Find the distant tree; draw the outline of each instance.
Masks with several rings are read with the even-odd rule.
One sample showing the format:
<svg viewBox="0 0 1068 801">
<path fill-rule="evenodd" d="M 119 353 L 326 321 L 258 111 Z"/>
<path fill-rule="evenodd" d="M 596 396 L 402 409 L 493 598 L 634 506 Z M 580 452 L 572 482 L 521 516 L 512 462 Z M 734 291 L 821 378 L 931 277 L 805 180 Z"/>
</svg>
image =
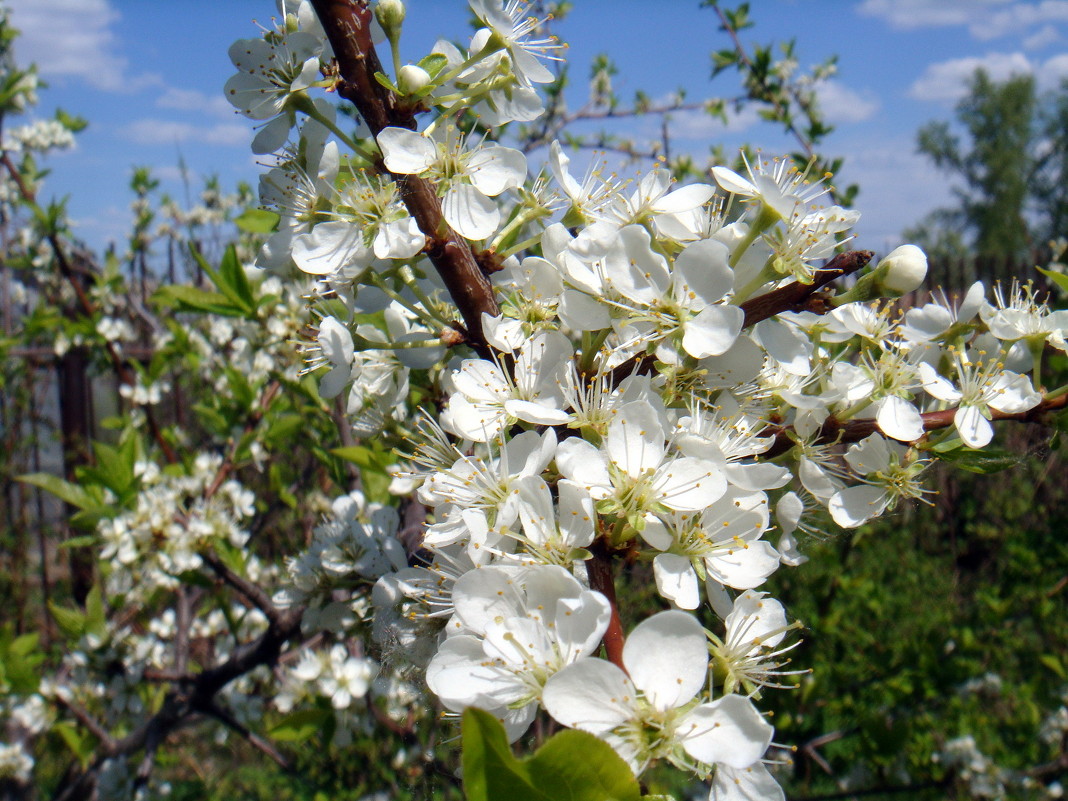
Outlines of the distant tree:
<svg viewBox="0 0 1068 801">
<path fill-rule="evenodd" d="M 1043 108 L 1039 127 L 1040 139 L 1038 143 L 1036 168 L 1034 173 L 1032 190 L 1038 213 L 1037 230 L 1042 242 L 1068 236 L 1068 80 L 1064 80 Z"/>
<path fill-rule="evenodd" d="M 960 206 L 939 211 L 908 234 L 927 239 L 922 245 L 943 246 L 954 241 L 953 233 L 966 236 L 975 253 L 982 256 L 1020 256 L 1028 252 L 1035 242 L 1028 216 L 1030 202 L 1039 200 L 1034 178 L 1040 167 L 1057 162 L 1066 166 L 1068 135 L 1061 131 L 1053 147 L 1062 147 L 1058 159 L 1051 152 L 1042 157 L 1038 145 L 1044 127 L 1032 76 L 1020 76 L 998 83 L 980 68 L 972 77 L 968 94 L 956 105 L 956 120 L 967 132 L 966 140 L 955 133 L 950 122 L 936 121 L 922 127 L 918 134 L 918 151 L 930 157 L 936 167 L 960 181 L 953 189 Z M 1068 95 L 1063 96 L 1059 105 L 1068 120 Z"/>
</svg>

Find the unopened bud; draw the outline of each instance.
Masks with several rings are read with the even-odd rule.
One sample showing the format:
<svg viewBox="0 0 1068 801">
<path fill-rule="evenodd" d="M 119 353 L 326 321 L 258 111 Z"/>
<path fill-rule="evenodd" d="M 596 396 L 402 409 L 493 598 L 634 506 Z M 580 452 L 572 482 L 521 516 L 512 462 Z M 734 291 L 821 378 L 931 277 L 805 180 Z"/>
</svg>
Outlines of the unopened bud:
<svg viewBox="0 0 1068 801">
<path fill-rule="evenodd" d="M 927 271 L 927 258 L 923 251 L 915 245 L 902 245 L 895 249 L 883 259 L 877 267 L 875 272 L 886 271 L 882 275 L 880 283 L 885 290 L 897 296 L 903 295 L 918 289 L 924 281 Z"/>
<path fill-rule="evenodd" d="M 915 245 L 902 245 L 892 251 L 870 272 L 859 279 L 849 291 L 830 300 L 833 306 L 838 306 L 853 302 L 865 302 L 881 298 L 896 298 L 913 291 L 920 287 L 926 277 L 927 269 L 927 258 L 923 251 Z"/>
<path fill-rule="evenodd" d="M 403 95 L 408 96 L 416 93 L 423 89 L 431 82 L 431 78 L 428 72 L 424 69 L 417 65 L 408 64 L 399 69 L 397 79 L 397 85 Z"/>
<path fill-rule="evenodd" d="M 403 0 L 379 0 L 375 8 L 375 17 L 389 38 L 398 33 L 407 13 Z"/>
</svg>

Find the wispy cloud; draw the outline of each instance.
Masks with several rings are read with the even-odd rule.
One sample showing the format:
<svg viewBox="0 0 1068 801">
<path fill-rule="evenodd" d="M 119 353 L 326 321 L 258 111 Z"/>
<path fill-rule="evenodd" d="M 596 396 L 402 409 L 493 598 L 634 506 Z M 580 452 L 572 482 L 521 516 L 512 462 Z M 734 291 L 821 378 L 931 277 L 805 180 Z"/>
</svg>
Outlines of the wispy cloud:
<svg viewBox="0 0 1068 801">
<path fill-rule="evenodd" d="M 199 90 L 172 87 L 168 87 L 156 99 L 155 104 L 158 108 L 182 111 L 191 111 L 200 114 L 207 114 L 224 119 L 230 119 L 235 117 L 235 108 L 223 97 L 221 92 L 215 95 L 207 95 Z"/>
<path fill-rule="evenodd" d="M 192 142 L 214 145 L 247 145 L 250 138 L 250 130 L 248 125 L 238 122 L 217 124 L 205 126 L 159 119 L 145 118 L 135 121 L 121 128 L 119 132 L 122 137 L 137 144 L 150 145 Z"/>
<path fill-rule="evenodd" d="M 119 45 L 112 26 L 121 17 L 108 0 L 8 0 L 14 26 L 22 33 L 15 46 L 21 63 L 35 62 L 41 74 L 47 77 L 80 79 L 96 89 L 109 92 L 131 92 L 161 83 L 159 76 L 150 73 L 130 74 L 128 61 L 118 53 Z"/>
<path fill-rule="evenodd" d="M 1032 50 L 1039 50 L 1057 42 L 1061 40 L 1062 36 L 1055 26 L 1047 24 L 1033 34 L 1025 38 L 1022 43 L 1025 49 Z"/>
<path fill-rule="evenodd" d="M 858 92 L 835 80 L 827 80 L 816 85 L 816 93 L 820 108 L 825 118 L 835 124 L 861 122 L 871 118 L 879 109 L 881 104 L 876 96 L 869 92 Z"/>
<path fill-rule="evenodd" d="M 1036 2 L 1022 2 L 1018 0 L 865 0 L 858 7 L 859 13 L 884 20 L 897 29 L 910 30 L 944 27 L 965 27 L 974 38 L 985 41 L 1008 35 L 1025 35 L 1030 30 L 1053 24 L 1068 24 L 1068 0 L 1040 0 Z"/>
<path fill-rule="evenodd" d="M 915 99 L 951 103 L 965 95 L 972 77 L 977 69 L 984 69 L 994 81 L 1003 81 L 1018 75 L 1035 75 L 1038 88 L 1044 90 L 1056 88 L 1068 74 L 1068 54 L 1057 55 L 1043 62 L 1033 60 L 1020 52 L 1007 53 L 991 53 L 981 57 L 969 57 L 949 60 L 929 65 L 922 75 L 909 87 L 908 94 Z"/>
<path fill-rule="evenodd" d="M 858 183 L 861 188 L 859 207 L 864 213 L 855 229 L 858 235 L 856 246 L 875 250 L 884 253 L 902 243 L 900 236 L 904 228 L 915 224 L 936 208 L 952 204 L 953 198 L 950 186 L 943 175 L 933 168 L 929 159 L 915 152 L 915 142 L 907 136 L 894 139 L 843 147 L 838 154 L 845 157 L 845 167 L 837 177 L 837 184 Z"/>
<path fill-rule="evenodd" d="M 1012 0 L 865 0 L 857 7 L 860 14 L 883 19 L 896 28 L 904 30 L 939 27 L 967 25 L 975 21 L 991 10 L 1004 5 Z"/>
</svg>

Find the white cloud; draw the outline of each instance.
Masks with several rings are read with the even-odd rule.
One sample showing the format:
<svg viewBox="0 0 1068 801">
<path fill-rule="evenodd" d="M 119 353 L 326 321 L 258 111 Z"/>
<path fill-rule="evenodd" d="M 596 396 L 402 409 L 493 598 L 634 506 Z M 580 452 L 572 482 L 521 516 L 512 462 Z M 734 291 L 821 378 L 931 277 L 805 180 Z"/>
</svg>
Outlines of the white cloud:
<svg viewBox="0 0 1068 801">
<path fill-rule="evenodd" d="M 1003 5 L 1012 0 L 864 0 L 857 9 L 860 14 L 883 19 L 894 27 L 903 30 L 964 25 L 973 22 L 991 8 Z"/>
<path fill-rule="evenodd" d="M 816 92 L 821 112 L 830 125 L 861 122 L 872 117 L 880 107 L 878 99 L 869 92 L 858 93 L 836 80 L 827 80 L 816 85 Z"/>
<path fill-rule="evenodd" d="M 1068 76 L 1068 54 L 1060 54 L 1047 60 L 1037 72 L 1038 86 L 1040 90 L 1048 90 L 1058 88 L 1063 80 Z"/>
<path fill-rule="evenodd" d="M 864 0 L 858 8 L 859 13 L 881 19 L 900 30 L 909 30 L 956 26 L 966 27 L 974 38 L 984 41 L 1011 34 L 1022 34 L 1035 27 L 1057 23 L 1068 23 L 1068 0 L 1041 0 L 1037 2 L 1022 2 L 1018 0 Z"/>
<path fill-rule="evenodd" d="M 916 99 L 932 101 L 952 102 L 963 96 L 967 90 L 968 83 L 977 69 L 983 68 L 994 81 L 1003 81 L 1015 75 L 1032 74 L 1035 68 L 1025 54 L 1017 53 L 992 53 L 982 57 L 967 57 L 940 62 L 929 65 L 922 75 L 909 88 L 908 95 Z"/>
<path fill-rule="evenodd" d="M 200 114 L 208 113 L 226 119 L 233 118 L 236 112 L 232 104 L 227 101 L 221 92 L 211 96 L 197 90 L 172 87 L 168 87 L 156 99 L 155 105 L 159 108 L 196 112 Z"/>
<path fill-rule="evenodd" d="M 13 25 L 23 33 L 15 44 L 20 63 L 36 62 L 41 74 L 47 77 L 77 77 L 95 88 L 106 91 L 131 91 L 160 83 L 158 76 L 148 74 L 129 76 L 127 60 L 117 53 L 119 46 L 111 26 L 121 17 L 108 0 L 9 0 Z"/>
<path fill-rule="evenodd" d="M 1052 57 L 1040 64 L 1031 60 L 1021 52 L 1009 53 L 994 53 L 981 57 L 970 57 L 950 60 L 929 65 L 921 77 L 916 80 L 908 90 L 909 96 L 921 100 L 937 101 L 951 103 L 965 95 L 970 81 L 976 69 L 983 68 L 994 82 L 1002 82 L 1014 76 L 1031 74 L 1035 76 L 1038 90 L 1044 91 L 1058 88 L 1064 78 L 1068 78 L 1068 54 L 1060 54 Z"/>
<path fill-rule="evenodd" d="M 1017 33 L 1039 25 L 1050 23 L 1068 23 L 1068 0 L 1045 0 L 1038 3 L 1012 3 L 1004 9 L 991 14 L 981 32 L 971 27 L 972 34 L 981 39 L 991 39 L 1009 33 Z"/>
<path fill-rule="evenodd" d="M 847 146 L 835 151 L 845 158 L 845 164 L 835 183 L 843 186 L 856 182 L 861 189 L 856 207 L 863 213 L 856 228 L 857 238 L 852 246 L 884 253 L 902 243 L 901 231 L 919 221 L 936 208 L 953 205 L 951 189 L 944 175 L 933 168 L 929 159 L 915 152 L 915 145 L 911 137 L 860 145 L 854 148 Z"/>
<path fill-rule="evenodd" d="M 1032 50 L 1038 50 L 1044 48 L 1061 40 L 1061 35 L 1057 28 L 1052 25 L 1047 24 L 1039 30 L 1024 39 L 1022 43 L 1025 49 Z"/>
<path fill-rule="evenodd" d="M 749 129 L 761 121 L 756 106 L 750 105 L 737 112 L 728 106 L 726 125 L 721 119 L 701 110 L 692 110 L 675 112 L 670 115 L 670 134 L 673 139 L 689 140 L 694 139 L 708 139 L 726 133 L 739 133 Z M 650 129 L 649 133 L 650 137 L 657 137 L 659 130 L 659 122 L 656 129 Z"/>
<path fill-rule="evenodd" d="M 201 126 L 180 122 L 156 119 L 144 118 L 123 127 L 120 131 L 121 136 L 136 143 L 150 145 L 178 143 L 193 141 L 203 144 L 232 146 L 242 144 L 246 145 L 250 139 L 250 130 L 248 125 L 239 122 Z"/>
</svg>

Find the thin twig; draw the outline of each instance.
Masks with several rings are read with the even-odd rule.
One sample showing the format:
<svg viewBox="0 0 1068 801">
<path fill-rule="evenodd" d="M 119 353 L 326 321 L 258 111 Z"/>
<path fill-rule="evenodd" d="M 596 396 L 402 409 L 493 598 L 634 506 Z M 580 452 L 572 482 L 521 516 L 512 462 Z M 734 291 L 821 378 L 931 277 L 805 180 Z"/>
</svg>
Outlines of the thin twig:
<svg viewBox="0 0 1068 801">
<path fill-rule="evenodd" d="M 208 706 L 204 711 L 210 716 L 216 719 L 224 725 L 236 732 L 254 747 L 269 757 L 285 771 L 292 771 L 292 764 L 271 742 L 253 732 L 243 725 L 226 710 L 213 701 Z"/>
</svg>

